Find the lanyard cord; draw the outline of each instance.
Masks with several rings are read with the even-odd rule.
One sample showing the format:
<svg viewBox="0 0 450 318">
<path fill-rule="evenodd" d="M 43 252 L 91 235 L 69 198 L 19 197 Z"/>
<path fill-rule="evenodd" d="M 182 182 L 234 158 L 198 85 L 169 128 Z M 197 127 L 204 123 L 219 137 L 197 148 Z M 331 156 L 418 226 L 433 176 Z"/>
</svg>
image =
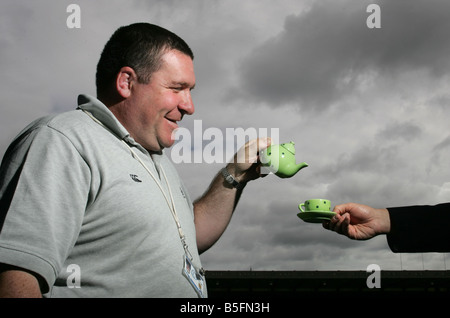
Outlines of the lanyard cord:
<svg viewBox="0 0 450 318">
<path fill-rule="evenodd" d="M 177 227 L 180 238 L 182 244 L 186 254 L 190 258 L 191 262 L 193 259 L 192 255 L 189 251 L 189 247 L 188 247 L 184 233 L 182 230 L 176 210 L 172 193 L 169 183 L 164 170 L 162 166 L 160 166 L 160 170 L 166 182 L 169 191 L 170 201 L 166 193 L 162 187 L 161 184 L 151 171 L 145 164 L 132 148 L 125 140 L 121 139 L 121 140 L 127 147 L 131 152 L 133 157 L 140 163 L 153 179 L 158 186 L 162 193 L 171 212 Z M 115 135 L 111 130 L 106 127 L 103 123 L 96 118 L 88 111 L 82 109 L 87 115 L 97 123 Z"/>
<path fill-rule="evenodd" d="M 189 258 L 193 261 L 193 258 L 190 252 L 187 244 L 186 239 L 181 227 L 176 210 L 172 193 L 169 183 L 164 170 L 162 166 L 160 166 L 160 170 L 166 182 L 169 191 L 170 201 L 160 183 L 149 168 L 145 164 L 132 148 L 123 140 L 121 141 L 128 147 L 131 152 L 133 156 L 144 168 L 148 172 L 160 189 L 165 198 L 173 217 L 177 227 L 181 242 L 186 253 Z"/>
</svg>

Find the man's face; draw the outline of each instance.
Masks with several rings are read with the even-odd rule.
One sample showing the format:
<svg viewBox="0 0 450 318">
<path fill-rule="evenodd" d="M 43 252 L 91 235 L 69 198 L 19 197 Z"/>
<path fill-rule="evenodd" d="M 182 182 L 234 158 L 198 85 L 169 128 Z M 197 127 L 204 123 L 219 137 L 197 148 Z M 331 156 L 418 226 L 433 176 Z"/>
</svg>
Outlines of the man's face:
<svg viewBox="0 0 450 318">
<path fill-rule="evenodd" d="M 141 84 L 136 82 L 132 88 L 131 104 L 128 112 L 128 116 L 133 116 L 133 124 L 126 127 L 133 138 L 145 148 L 150 151 L 159 151 L 164 148 L 172 146 L 174 142 L 173 137 L 174 130 L 178 128 L 178 123 L 183 117 L 186 114 L 190 115 L 194 113 L 194 107 L 191 95 L 191 91 L 195 85 L 195 76 L 192 58 L 177 50 L 172 50 L 165 53 L 162 57 L 162 65 L 160 69 L 152 74 L 148 84 Z"/>
</svg>

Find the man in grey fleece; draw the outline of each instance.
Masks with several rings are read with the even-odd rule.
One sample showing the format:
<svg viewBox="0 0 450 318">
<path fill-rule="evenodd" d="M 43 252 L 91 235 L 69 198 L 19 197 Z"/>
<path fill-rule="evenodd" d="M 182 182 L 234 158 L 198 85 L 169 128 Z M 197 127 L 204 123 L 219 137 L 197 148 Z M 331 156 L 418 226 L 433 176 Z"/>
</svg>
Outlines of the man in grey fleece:
<svg viewBox="0 0 450 318">
<path fill-rule="evenodd" d="M 76 110 L 37 120 L 24 129 L 8 148 L 0 169 L 0 297 L 207 297 L 207 290 L 199 255 L 217 241 L 227 226 L 245 183 L 260 177 L 257 152 L 271 144 L 269 139 L 252 140 L 243 147 L 248 155 L 246 160 L 234 160 L 218 173 L 203 196 L 193 203 L 172 164 L 162 150 L 173 145 L 173 133 L 183 116 L 195 113 L 190 91 L 196 86 L 192 51 L 183 40 L 168 30 L 146 23 L 136 23 L 117 30 L 105 46 L 97 67 L 97 98 L 80 94 Z"/>
</svg>

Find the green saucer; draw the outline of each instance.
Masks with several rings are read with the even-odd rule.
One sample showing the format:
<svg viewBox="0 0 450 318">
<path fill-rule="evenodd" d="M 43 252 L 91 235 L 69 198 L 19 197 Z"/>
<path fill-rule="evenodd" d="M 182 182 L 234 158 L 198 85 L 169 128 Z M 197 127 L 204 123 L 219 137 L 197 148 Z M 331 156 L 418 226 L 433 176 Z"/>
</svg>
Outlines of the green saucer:
<svg viewBox="0 0 450 318">
<path fill-rule="evenodd" d="M 335 212 L 327 211 L 316 211 L 312 212 L 301 212 L 296 215 L 305 222 L 312 223 L 321 223 L 324 221 L 330 220 L 336 213 Z"/>
</svg>

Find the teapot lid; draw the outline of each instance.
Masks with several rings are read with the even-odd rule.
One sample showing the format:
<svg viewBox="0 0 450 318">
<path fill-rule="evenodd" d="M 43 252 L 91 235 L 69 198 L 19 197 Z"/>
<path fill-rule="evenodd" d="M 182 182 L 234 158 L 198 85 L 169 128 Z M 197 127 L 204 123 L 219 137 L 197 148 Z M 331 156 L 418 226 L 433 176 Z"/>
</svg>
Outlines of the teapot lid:
<svg viewBox="0 0 450 318">
<path fill-rule="evenodd" d="M 295 155 L 295 143 L 291 141 L 292 142 L 286 143 L 281 144 L 281 146 L 290 152 Z"/>
</svg>

